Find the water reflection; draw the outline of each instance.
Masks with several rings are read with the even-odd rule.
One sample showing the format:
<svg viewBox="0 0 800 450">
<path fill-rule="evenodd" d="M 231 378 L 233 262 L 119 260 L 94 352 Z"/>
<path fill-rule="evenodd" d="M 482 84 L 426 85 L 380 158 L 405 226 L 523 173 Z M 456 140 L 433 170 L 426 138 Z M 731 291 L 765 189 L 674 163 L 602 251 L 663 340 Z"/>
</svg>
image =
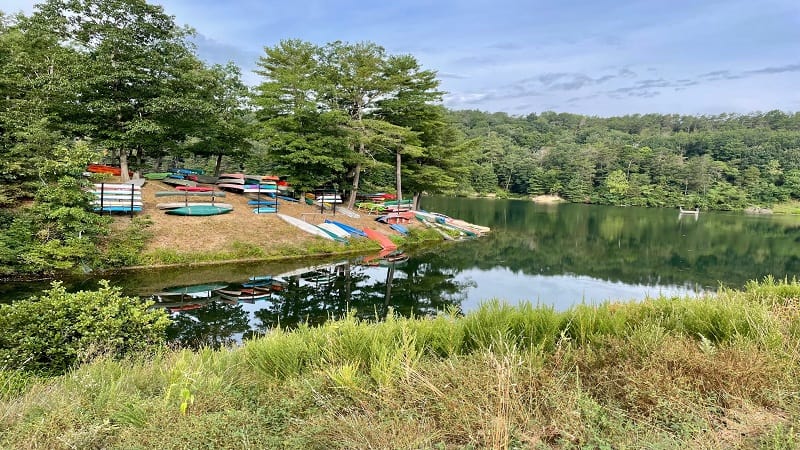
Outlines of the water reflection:
<svg viewBox="0 0 800 450">
<path fill-rule="evenodd" d="M 382 320 L 391 309 L 402 315 L 427 316 L 445 309 L 459 308 L 466 297 L 467 289 L 476 285 L 473 281 L 456 281 L 457 272 L 429 262 L 423 257 L 412 257 L 402 252 L 392 251 L 359 258 L 297 268 L 272 275 L 251 276 L 247 282 L 202 284 L 170 287 L 148 297 L 156 301 L 155 307 L 162 307 L 170 311 L 173 321 L 168 333 L 171 339 L 179 345 L 191 347 L 205 346 L 218 347 L 237 342 L 244 338 L 266 332 L 275 327 L 295 327 L 302 323 L 314 325 L 349 313 L 366 320 Z"/>
</svg>

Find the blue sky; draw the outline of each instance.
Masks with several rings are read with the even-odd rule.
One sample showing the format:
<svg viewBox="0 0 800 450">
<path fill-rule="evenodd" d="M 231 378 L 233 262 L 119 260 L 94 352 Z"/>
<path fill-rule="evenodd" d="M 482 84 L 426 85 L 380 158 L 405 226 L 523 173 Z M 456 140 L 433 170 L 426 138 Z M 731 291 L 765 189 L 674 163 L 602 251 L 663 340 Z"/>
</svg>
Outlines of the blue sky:
<svg viewBox="0 0 800 450">
<path fill-rule="evenodd" d="M 437 70 L 445 95 L 445 105 L 453 109 L 475 109 L 519 115 L 548 110 L 603 116 L 651 112 L 691 114 L 743 113 L 769 110 L 800 111 L 800 0 L 698 0 L 588 1 L 566 0 L 537 1 L 509 0 L 378 1 L 270 0 L 162 0 L 158 2 L 182 24 L 196 28 L 199 55 L 210 62 L 236 61 L 250 85 L 259 81 L 252 71 L 265 46 L 274 46 L 282 39 L 297 38 L 321 44 L 337 40 L 349 42 L 371 41 L 383 46 L 391 54 L 410 53 L 427 69 Z M 0 10 L 31 12 L 31 0 L 2 0 Z"/>
</svg>

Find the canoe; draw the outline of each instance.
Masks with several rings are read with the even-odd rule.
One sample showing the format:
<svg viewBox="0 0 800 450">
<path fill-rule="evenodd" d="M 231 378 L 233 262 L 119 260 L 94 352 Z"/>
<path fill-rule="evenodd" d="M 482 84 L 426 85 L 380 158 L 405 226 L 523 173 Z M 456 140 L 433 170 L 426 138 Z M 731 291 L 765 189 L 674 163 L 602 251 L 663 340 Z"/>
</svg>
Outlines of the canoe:
<svg viewBox="0 0 800 450">
<path fill-rule="evenodd" d="M 282 200 L 293 202 L 295 202 L 296 203 L 300 201 L 297 199 L 281 195 L 279 195 L 276 197 Z"/>
<path fill-rule="evenodd" d="M 259 193 L 264 194 L 273 193 L 273 194 L 277 192 L 277 190 L 274 186 L 272 187 L 268 187 L 256 185 L 242 185 L 242 191 L 246 193 Z"/>
<path fill-rule="evenodd" d="M 362 237 L 366 237 L 366 234 L 361 230 L 345 224 L 340 222 L 326 219 L 325 222 L 333 224 L 354 236 Z"/>
<path fill-rule="evenodd" d="M 242 173 L 224 173 L 219 175 L 219 178 L 225 178 L 240 179 L 244 180 L 244 174 Z"/>
<path fill-rule="evenodd" d="M 255 206 L 275 206 L 278 204 L 276 200 L 270 199 L 268 200 L 250 200 L 248 201 L 248 205 Z"/>
<path fill-rule="evenodd" d="M 204 174 L 204 170 L 200 169 L 191 169 L 181 168 L 171 169 L 175 173 L 186 175 L 200 175 Z"/>
<path fill-rule="evenodd" d="M 318 225 L 317 226 L 322 229 L 329 232 L 342 239 L 347 239 L 350 237 L 350 233 L 344 230 L 336 225 L 329 222 L 325 222 Z"/>
<path fill-rule="evenodd" d="M 330 235 L 320 228 L 314 225 L 308 223 L 302 220 L 283 214 L 277 214 L 277 216 L 286 222 L 308 233 L 331 240 L 335 239 Z"/>
<path fill-rule="evenodd" d="M 392 200 L 384 201 L 383 204 L 387 206 L 408 205 L 412 204 L 412 200 L 408 199 L 410 200 Z"/>
<path fill-rule="evenodd" d="M 212 204 L 208 202 L 173 202 L 169 203 L 160 203 L 155 206 L 159 209 L 166 210 L 179 208 L 183 207 L 206 206 L 215 206 L 217 207 L 233 209 L 232 205 L 228 203 L 214 203 Z"/>
<path fill-rule="evenodd" d="M 182 179 L 170 178 L 168 177 L 161 181 L 164 183 L 177 186 L 197 186 L 197 183 L 194 181 Z"/>
<path fill-rule="evenodd" d="M 141 186 L 134 183 L 94 183 L 93 186 L 95 191 L 122 190 L 128 190 L 126 191 L 135 190 L 141 190 Z"/>
<path fill-rule="evenodd" d="M 138 193 L 121 193 L 115 194 L 105 193 L 101 194 L 92 192 L 95 200 L 99 201 L 100 199 L 116 201 L 121 200 L 125 200 L 129 201 L 132 199 L 135 201 L 142 201 L 142 196 Z"/>
<path fill-rule="evenodd" d="M 348 217 L 353 218 L 360 218 L 360 215 L 345 207 L 337 206 L 335 211 L 336 213 L 340 213 Z"/>
<path fill-rule="evenodd" d="M 166 178 L 170 175 L 170 172 L 154 172 L 152 173 L 147 173 L 143 175 L 144 178 L 150 180 L 162 180 Z"/>
<path fill-rule="evenodd" d="M 244 185 L 240 184 L 224 183 L 218 183 L 217 186 L 218 188 L 230 190 L 235 191 L 241 194 L 244 190 Z"/>
<path fill-rule="evenodd" d="M 94 207 L 94 211 L 117 212 L 138 212 L 142 211 L 142 206 L 135 206 L 132 208 L 129 206 L 103 206 L 101 209 L 99 205 Z"/>
<path fill-rule="evenodd" d="M 127 206 L 142 207 L 143 205 L 142 200 L 136 200 L 132 201 L 128 199 L 104 199 L 102 200 L 99 199 L 91 201 L 91 205 L 96 206 Z"/>
<path fill-rule="evenodd" d="M 258 207 L 253 209 L 253 212 L 256 214 L 277 213 L 277 208 L 270 206 L 260 206 Z"/>
<path fill-rule="evenodd" d="M 177 186 L 176 189 L 177 191 L 200 192 L 209 192 L 213 191 L 213 187 L 203 186 Z"/>
<path fill-rule="evenodd" d="M 112 166 L 100 164 L 89 164 L 87 167 L 87 171 L 93 173 L 99 173 L 110 174 L 116 176 L 121 176 L 121 167 L 116 166 Z M 129 170 L 129 174 L 132 174 L 132 171 Z"/>
<path fill-rule="evenodd" d="M 172 209 L 166 211 L 166 214 L 186 216 L 207 216 L 224 214 L 232 211 L 232 208 L 223 208 L 218 206 L 204 205 L 200 205 L 198 206 L 190 206 Z"/>
<path fill-rule="evenodd" d="M 403 235 L 407 235 L 409 231 L 407 228 L 402 225 L 398 224 L 389 224 L 390 228 L 402 234 Z"/>
<path fill-rule="evenodd" d="M 225 197 L 225 192 L 220 191 L 202 192 L 179 191 L 160 191 L 155 193 L 155 197 L 176 196 L 182 196 L 189 197 L 187 196 L 206 197 Z"/>
<path fill-rule="evenodd" d="M 327 234 L 334 240 L 338 242 L 347 244 L 348 243 L 348 239 L 343 237 L 341 237 L 335 233 L 328 230 L 317 225 L 317 227 Z"/>
<path fill-rule="evenodd" d="M 393 243 L 389 237 L 379 232 L 379 231 L 368 228 L 362 229 L 368 238 L 377 242 L 385 249 L 396 249 L 397 245 Z"/>
</svg>

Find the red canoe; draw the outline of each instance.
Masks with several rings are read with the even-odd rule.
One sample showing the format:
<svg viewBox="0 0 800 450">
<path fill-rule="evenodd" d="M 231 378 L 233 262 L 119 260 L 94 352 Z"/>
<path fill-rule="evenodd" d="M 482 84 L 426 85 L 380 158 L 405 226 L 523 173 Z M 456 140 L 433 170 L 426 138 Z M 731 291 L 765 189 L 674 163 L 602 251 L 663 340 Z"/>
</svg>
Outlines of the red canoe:
<svg viewBox="0 0 800 450">
<path fill-rule="evenodd" d="M 178 186 L 177 185 L 176 190 L 182 191 L 195 192 L 209 192 L 213 190 L 213 188 L 211 187 L 199 186 Z"/>
<path fill-rule="evenodd" d="M 366 228 L 362 229 L 369 239 L 374 240 L 380 244 L 383 249 L 396 249 L 397 245 L 392 242 L 389 237 L 373 229 Z"/>
</svg>

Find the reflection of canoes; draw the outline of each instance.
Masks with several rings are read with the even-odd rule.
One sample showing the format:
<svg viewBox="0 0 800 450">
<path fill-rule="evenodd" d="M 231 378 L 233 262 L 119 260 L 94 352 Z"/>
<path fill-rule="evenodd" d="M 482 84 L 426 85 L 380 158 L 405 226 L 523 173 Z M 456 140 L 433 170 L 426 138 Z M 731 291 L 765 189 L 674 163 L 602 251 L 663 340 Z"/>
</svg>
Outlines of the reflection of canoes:
<svg viewBox="0 0 800 450">
<path fill-rule="evenodd" d="M 278 217 L 290 224 L 308 233 L 331 240 L 335 239 L 330 235 L 320 228 L 312 224 L 310 224 L 302 220 L 283 214 L 277 214 Z"/>
<path fill-rule="evenodd" d="M 245 288 L 240 290 L 218 289 L 213 292 L 221 296 L 220 297 L 231 300 L 260 299 L 268 297 L 272 294 L 269 289 L 255 287 L 253 288 Z"/>
<path fill-rule="evenodd" d="M 207 216 L 224 214 L 233 210 L 230 208 L 223 208 L 218 206 L 202 205 L 197 206 L 191 206 L 172 209 L 166 211 L 166 214 L 186 216 Z"/>
</svg>

